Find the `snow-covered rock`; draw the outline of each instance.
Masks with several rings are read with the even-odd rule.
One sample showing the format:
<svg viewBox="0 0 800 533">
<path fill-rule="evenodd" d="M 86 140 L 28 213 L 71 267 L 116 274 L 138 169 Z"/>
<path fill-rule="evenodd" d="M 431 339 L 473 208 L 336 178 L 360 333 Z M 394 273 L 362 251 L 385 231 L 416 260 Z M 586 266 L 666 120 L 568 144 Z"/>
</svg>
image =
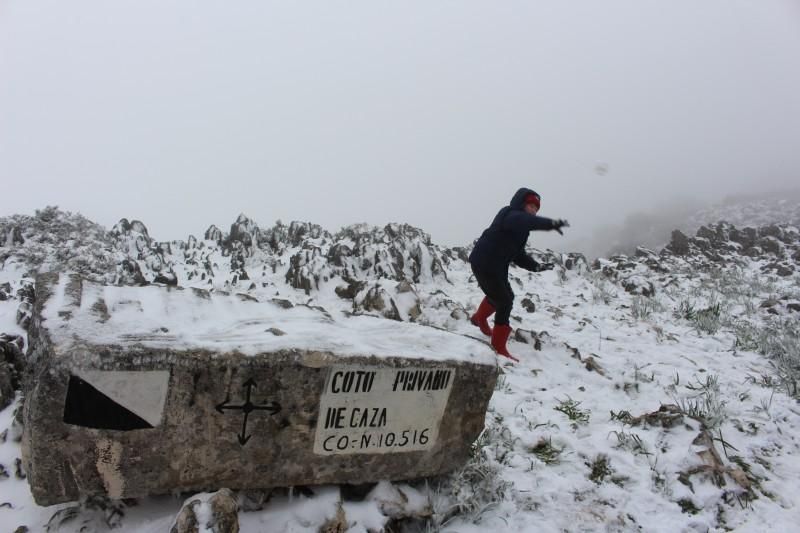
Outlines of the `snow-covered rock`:
<svg viewBox="0 0 800 533">
<path fill-rule="evenodd" d="M 439 329 L 369 317 L 335 318 L 321 307 L 306 304 L 286 306 L 248 296 L 160 286 L 130 287 L 101 285 L 67 274 L 42 274 L 37 279 L 37 301 L 31 331 L 30 373 L 37 379 L 27 381 L 23 452 L 32 492 L 37 502 L 46 505 L 88 496 L 105 496 L 116 499 L 201 489 L 209 485 L 245 489 L 328 483 L 362 483 L 436 475 L 456 469 L 469 458 L 471 444 L 480 432 L 498 371 L 494 353 L 484 343 Z"/>
</svg>

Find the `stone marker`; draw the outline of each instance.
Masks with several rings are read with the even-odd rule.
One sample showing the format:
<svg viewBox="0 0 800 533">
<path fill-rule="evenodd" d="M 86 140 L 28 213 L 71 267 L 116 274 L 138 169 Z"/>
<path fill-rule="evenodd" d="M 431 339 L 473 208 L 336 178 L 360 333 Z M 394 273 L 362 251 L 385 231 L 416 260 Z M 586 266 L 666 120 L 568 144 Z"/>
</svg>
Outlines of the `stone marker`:
<svg viewBox="0 0 800 533">
<path fill-rule="evenodd" d="M 483 429 L 485 413 L 498 373 L 495 355 L 487 345 L 462 336 L 423 326 L 370 317 L 333 318 L 322 309 L 298 305 L 287 310 L 276 304 L 223 293 L 173 287 L 122 287 L 97 285 L 73 275 L 43 274 L 37 281 L 37 298 L 29 337 L 31 347 L 25 387 L 23 454 L 31 490 L 38 504 L 49 505 L 89 495 L 104 495 L 116 499 L 179 491 L 213 490 L 219 488 L 248 489 L 329 483 L 355 484 L 435 475 L 455 469 L 467 460 L 472 443 Z M 270 330 L 278 326 L 286 335 L 276 336 Z"/>
</svg>

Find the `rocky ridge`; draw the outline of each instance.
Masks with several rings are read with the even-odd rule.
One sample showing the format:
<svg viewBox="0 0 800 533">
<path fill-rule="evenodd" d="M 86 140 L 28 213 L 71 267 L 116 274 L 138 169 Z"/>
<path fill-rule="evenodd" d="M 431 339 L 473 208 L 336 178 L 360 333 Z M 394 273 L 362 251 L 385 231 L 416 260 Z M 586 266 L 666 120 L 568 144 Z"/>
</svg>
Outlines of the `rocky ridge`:
<svg viewBox="0 0 800 533">
<path fill-rule="evenodd" d="M 29 273 L 17 288 L 0 287 L 0 298 L 19 297 L 21 324 L 33 297 L 31 272 L 50 269 L 76 271 L 90 280 L 123 285 L 159 284 L 246 293 L 258 298 L 267 296 L 285 298 L 293 303 L 318 301 L 334 296 L 349 303 L 351 313 L 371 313 L 397 320 L 424 320 L 425 309 L 445 309 L 453 320 L 463 319 L 468 311 L 446 295 L 455 273 L 468 271 L 467 259 L 470 248 L 449 248 L 436 245 L 424 231 L 405 224 L 388 224 L 382 228 L 359 224 L 346 226 L 334 234 L 313 223 L 295 222 L 262 228 L 242 213 L 225 233 L 212 224 L 200 240 L 191 234 L 186 240 L 158 241 L 152 238 L 143 222 L 123 218 L 109 231 L 79 215 L 48 207 L 31 216 L 16 216 L 0 219 L 1 264 L 16 263 Z M 739 228 L 727 222 L 701 226 L 693 237 L 674 229 L 669 244 L 658 252 L 640 246 L 632 256 L 621 254 L 595 260 L 590 268 L 582 254 L 558 254 L 551 251 L 530 250 L 539 261 L 554 263 L 560 271 L 597 272 L 626 292 L 652 297 L 661 279 L 664 284 L 678 272 L 693 269 L 702 271 L 756 264 L 762 273 L 785 277 L 796 275 L 800 264 L 800 232 L 794 225 L 771 225 Z M 512 278 L 518 282 L 528 273 L 512 268 Z M 531 302 L 532 293 L 522 297 Z"/>
</svg>

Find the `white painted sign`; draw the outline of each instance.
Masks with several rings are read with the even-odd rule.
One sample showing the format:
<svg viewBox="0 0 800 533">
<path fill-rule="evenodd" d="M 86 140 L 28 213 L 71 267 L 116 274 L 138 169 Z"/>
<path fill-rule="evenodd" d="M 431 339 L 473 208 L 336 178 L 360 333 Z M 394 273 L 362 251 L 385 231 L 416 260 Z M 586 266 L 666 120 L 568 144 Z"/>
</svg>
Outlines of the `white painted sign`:
<svg viewBox="0 0 800 533">
<path fill-rule="evenodd" d="M 320 401 L 320 407 L 313 452 L 320 455 L 351 454 L 379 454 L 426 450 L 432 448 L 437 440 L 440 425 L 455 378 L 455 369 L 446 367 L 430 368 L 380 368 L 365 366 L 341 366 L 330 369 Z"/>
<path fill-rule="evenodd" d="M 168 391 L 169 371 L 117 371 L 81 370 L 75 374 L 118 404 L 132 412 L 154 427 L 160 424 Z"/>
</svg>

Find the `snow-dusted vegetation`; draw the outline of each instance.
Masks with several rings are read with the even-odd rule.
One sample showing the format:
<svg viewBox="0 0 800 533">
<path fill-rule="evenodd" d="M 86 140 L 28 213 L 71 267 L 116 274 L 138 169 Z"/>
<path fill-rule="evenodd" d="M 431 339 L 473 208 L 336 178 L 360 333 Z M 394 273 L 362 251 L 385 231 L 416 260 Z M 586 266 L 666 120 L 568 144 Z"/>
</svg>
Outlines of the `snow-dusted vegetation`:
<svg viewBox="0 0 800 533">
<path fill-rule="evenodd" d="M 582 255 L 533 251 L 540 259 L 557 264 L 554 270 L 537 274 L 512 269 L 512 286 L 516 294 L 510 352 L 522 360 L 518 365 L 500 361 L 503 369 L 470 462 L 448 476 L 366 486 L 300 487 L 234 493 L 241 531 L 613 531 L 719 531 L 792 530 L 800 513 L 800 390 L 800 230 L 780 223 L 752 229 L 721 223 L 701 226 L 693 238 L 677 231 L 661 252 L 640 248 L 634 254 L 587 261 Z M 44 508 L 33 503 L 19 459 L 19 428 L 14 416 L 23 400 L 19 390 L 37 270 L 77 271 L 89 279 L 114 284 L 161 284 L 243 293 L 260 301 L 276 298 L 319 307 L 343 319 L 358 313 L 443 328 L 456 333 L 479 334 L 467 319 L 482 297 L 465 260 L 468 250 L 437 247 L 423 231 L 399 223 L 376 228 L 356 224 L 332 233 L 310 223 L 277 224 L 265 230 L 243 215 L 225 233 L 212 225 L 202 237 L 164 243 L 153 240 L 142 222 L 123 220 L 109 231 L 79 216 L 48 207 L 31 216 L 0 218 L 0 329 L 7 368 L 0 378 L 3 399 L 10 403 L 0 414 L 0 518 L 5 530 L 52 531 L 169 531 L 185 502 L 205 524 L 218 519 L 211 510 L 210 495 L 177 495 L 119 502 L 96 499 Z"/>
</svg>

